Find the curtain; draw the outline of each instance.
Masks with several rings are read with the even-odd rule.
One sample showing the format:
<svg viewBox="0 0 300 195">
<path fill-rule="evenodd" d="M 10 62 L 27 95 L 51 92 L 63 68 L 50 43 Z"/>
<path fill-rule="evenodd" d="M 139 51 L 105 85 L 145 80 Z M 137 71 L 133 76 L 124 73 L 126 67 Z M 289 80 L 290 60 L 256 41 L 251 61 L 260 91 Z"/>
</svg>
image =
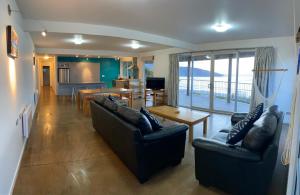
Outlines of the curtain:
<svg viewBox="0 0 300 195">
<path fill-rule="evenodd" d="M 259 93 L 266 98 L 270 95 L 270 72 L 266 71 L 259 71 L 261 72 L 256 71 L 254 74 L 255 79 L 253 79 L 253 84 L 251 97 L 250 108 L 252 110 L 260 103 L 257 97 Z M 255 58 L 254 69 L 268 69 L 275 68 L 275 51 L 273 47 L 266 47 L 264 48 L 257 48 L 256 51 Z M 259 91 L 255 90 L 255 86 L 253 85 L 257 85 L 257 89 L 259 89 Z"/>
<path fill-rule="evenodd" d="M 177 105 L 178 107 L 179 86 L 179 62 L 178 55 L 176 54 L 170 54 L 169 57 L 169 70 L 168 89 L 168 105 L 176 107 Z"/>
</svg>

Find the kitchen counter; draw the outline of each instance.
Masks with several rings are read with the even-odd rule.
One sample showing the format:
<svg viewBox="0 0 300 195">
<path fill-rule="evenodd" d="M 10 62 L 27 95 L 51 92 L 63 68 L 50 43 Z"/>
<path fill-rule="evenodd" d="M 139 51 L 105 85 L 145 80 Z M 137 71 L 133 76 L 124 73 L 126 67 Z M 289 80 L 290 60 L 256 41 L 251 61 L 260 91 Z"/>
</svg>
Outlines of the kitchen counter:
<svg viewBox="0 0 300 195">
<path fill-rule="evenodd" d="M 100 84 L 104 84 L 104 82 L 89 82 L 91 83 L 88 82 L 86 83 L 57 83 L 60 85 L 89 85 Z"/>
<path fill-rule="evenodd" d="M 89 82 L 85 83 L 58 83 L 57 90 L 57 95 L 61 95 L 68 96 L 72 95 L 73 88 L 74 89 L 76 90 L 81 89 L 91 89 L 104 88 L 106 86 L 105 83 L 101 82 Z"/>
</svg>

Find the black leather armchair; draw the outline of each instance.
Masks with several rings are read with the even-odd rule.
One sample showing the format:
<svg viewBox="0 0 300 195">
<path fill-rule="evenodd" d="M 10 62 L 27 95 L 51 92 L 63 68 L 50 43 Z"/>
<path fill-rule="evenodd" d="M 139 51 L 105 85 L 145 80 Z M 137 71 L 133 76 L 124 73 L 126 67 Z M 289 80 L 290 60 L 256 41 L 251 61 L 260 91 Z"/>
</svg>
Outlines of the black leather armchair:
<svg viewBox="0 0 300 195">
<path fill-rule="evenodd" d="M 272 177 L 277 158 L 279 141 L 282 127 L 283 115 L 281 112 L 278 116 L 279 116 L 275 133 L 272 139 L 264 150 L 260 152 L 253 152 L 241 146 L 230 146 L 226 144 L 227 131 L 222 130 L 216 136 L 211 139 L 199 138 L 194 140 L 193 145 L 195 149 L 195 175 L 200 184 L 207 186 L 214 186 L 222 190 L 231 194 L 245 194 L 254 195 L 267 194 Z"/>
</svg>

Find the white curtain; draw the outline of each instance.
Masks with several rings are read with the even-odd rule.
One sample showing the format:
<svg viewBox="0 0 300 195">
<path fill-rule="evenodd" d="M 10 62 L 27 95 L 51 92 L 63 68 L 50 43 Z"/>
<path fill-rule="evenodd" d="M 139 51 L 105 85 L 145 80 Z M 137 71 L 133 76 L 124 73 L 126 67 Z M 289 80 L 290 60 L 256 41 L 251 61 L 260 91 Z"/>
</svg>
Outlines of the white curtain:
<svg viewBox="0 0 300 195">
<path fill-rule="evenodd" d="M 177 54 L 170 54 L 169 57 L 169 70 L 168 89 L 168 105 L 176 107 L 177 106 L 178 106 L 179 87 L 179 59 Z"/>
<path fill-rule="evenodd" d="M 253 84 L 251 97 L 250 108 L 252 110 L 260 103 L 262 103 L 260 99 L 258 98 L 259 96 L 260 95 L 266 98 L 269 97 L 270 89 L 270 72 L 266 71 L 255 71 L 254 74 Z M 258 48 L 256 49 L 255 60 L 254 69 L 270 69 L 275 68 L 275 51 L 273 47 L 266 47 L 264 48 Z M 254 86 L 256 85 L 257 87 Z"/>
</svg>

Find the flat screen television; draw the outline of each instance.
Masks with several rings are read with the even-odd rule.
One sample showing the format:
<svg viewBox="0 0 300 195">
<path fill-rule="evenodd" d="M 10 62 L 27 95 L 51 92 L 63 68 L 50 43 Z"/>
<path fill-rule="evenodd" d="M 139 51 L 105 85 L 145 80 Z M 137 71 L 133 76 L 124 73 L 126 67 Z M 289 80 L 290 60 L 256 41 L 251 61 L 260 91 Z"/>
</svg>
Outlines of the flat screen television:
<svg viewBox="0 0 300 195">
<path fill-rule="evenodd" d="M 165 78 L 153 77 L 148 77 L 146 80 L 146 87 L 147 89 L 158 90 L 165 89 Z"/>
</svg>

